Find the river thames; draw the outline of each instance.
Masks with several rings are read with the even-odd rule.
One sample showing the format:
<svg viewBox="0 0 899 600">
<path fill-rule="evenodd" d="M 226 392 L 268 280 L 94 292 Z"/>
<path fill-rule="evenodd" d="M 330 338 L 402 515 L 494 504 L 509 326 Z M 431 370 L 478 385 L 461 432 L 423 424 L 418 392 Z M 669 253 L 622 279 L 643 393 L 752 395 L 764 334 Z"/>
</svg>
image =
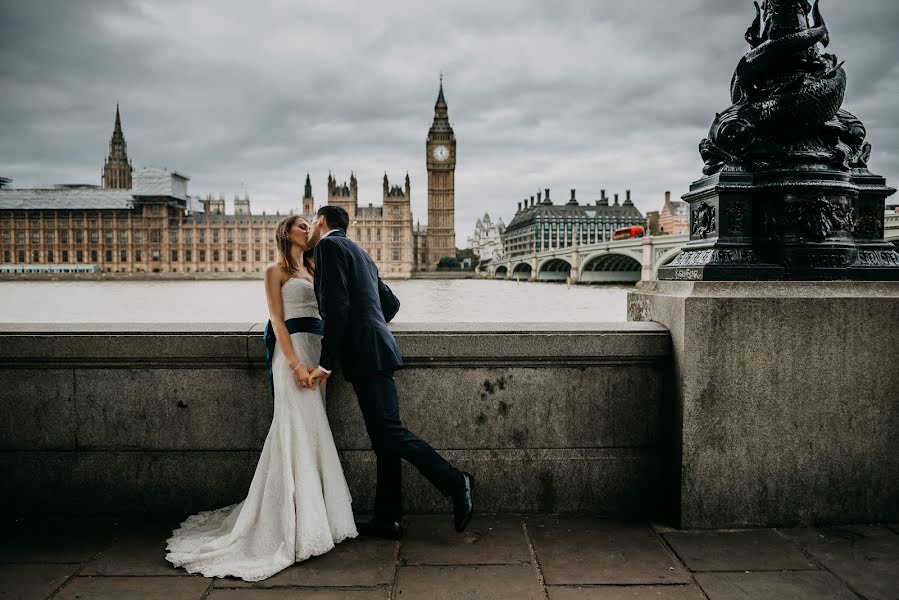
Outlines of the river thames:
<svg viewBox="0 0 899 600">
<path fill-rule="evenodd" d="M 0 282 L 0 323 L 112 323 L 259 322 L 268 319 L 262 280 L 206 281 L 68 281 L 64 282 L 22 281 Z M 569 286 L 565 284 L 484 280 L 406 280 L 387 282 L 401 301 L 402 307 L 394 322 L 410 323 L 429 322 L 604 322 L 626 320 L 626 295 L 633 285 Z"/>
</svg>

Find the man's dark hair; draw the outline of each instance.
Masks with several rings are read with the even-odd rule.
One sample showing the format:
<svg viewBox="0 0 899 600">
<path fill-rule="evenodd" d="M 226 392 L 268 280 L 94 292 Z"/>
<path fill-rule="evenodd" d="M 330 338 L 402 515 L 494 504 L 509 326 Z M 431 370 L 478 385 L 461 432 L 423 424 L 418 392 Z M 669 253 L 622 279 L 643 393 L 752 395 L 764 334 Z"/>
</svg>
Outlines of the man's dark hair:
<svg viewBox="0 0 899 600">
<path fill-rule="evenodd" d="M 349 217 L 347 211 L 340 206 L 326 205 L 319 208 L 317 212 L 317 216 L 323 216 L 329 228 L 336 229 L 346 232 L 349 224 Z"/>
</svg>

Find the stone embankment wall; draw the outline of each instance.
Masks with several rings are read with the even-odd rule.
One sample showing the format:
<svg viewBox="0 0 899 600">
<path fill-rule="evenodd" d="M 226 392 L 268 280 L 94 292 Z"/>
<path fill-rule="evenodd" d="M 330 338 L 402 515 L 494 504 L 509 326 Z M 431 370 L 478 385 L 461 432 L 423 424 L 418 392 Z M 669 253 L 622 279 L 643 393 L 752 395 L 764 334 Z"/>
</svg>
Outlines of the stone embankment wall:
<svg viewBox="0 0 899 600">
<path fill-rule="evenodd" d="M 173 513 L 215 508 L 244 498 L 273 414 L 261 339 L 262 324 L 228 325 L 80 325 L 0 325 L 0 491 L 6 513 Z M 601 325 L 405 325 L 393 327 L 408 366 L 397 374 L 402 416 L 407 425 L 459 466 L 476 474 L 480 512 L 654 513 L 659 506 L 663 419 L 663 381 L 670 363 L 671 343 L 667 329 L 654 323 L 618 323 Z M 371 511 L 376 467 L 352 389 L 338 377 L 329 384 L 327 401 L 330 421 L 358 513 Z M 405 507 L 408 512 L 447 512 L 451 506 L 415 470 L 404 466 Z"/>
</svg>

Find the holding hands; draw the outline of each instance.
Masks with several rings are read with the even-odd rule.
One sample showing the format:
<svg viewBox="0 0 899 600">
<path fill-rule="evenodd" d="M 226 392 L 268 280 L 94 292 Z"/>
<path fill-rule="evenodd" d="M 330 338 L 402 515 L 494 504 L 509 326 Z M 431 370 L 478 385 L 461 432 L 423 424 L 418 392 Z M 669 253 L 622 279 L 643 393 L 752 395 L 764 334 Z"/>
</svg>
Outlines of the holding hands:
<svg viewBox="0 0 899 600">
<path fill-rule="evenodd" d="M 298 387 L 310 389 L 314 387 L 314 382 L 308 370 L 302 362 L 298 361 L 293 361 L 290 363 L 292 376 Z"/>
<path fill-rule="evenodd" d="M 312 372 L 310 376 L 311 380 L 318 380 L 320 387 L 324 387 L 331 373 L 326 372 L 319 368 L 315 368 Z"/>
</svg>

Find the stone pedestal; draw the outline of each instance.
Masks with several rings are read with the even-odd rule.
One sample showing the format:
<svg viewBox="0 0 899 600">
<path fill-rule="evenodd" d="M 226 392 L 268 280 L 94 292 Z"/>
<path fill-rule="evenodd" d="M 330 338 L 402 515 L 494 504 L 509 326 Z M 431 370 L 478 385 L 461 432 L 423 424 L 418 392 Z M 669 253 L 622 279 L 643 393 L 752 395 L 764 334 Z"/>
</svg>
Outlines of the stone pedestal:
<svg viewBox="0 0 899 600">
<path fill-rule="evenodd" d="M 899 282 L 703 282 L 658 281 L 643 284 L 628 296 L 629 320 L 659 322 L 671 330 L 674 359 L 666 420 L 670 447 L 668 471 L 672 508 L 679 526 L 690 528 L 740 527 L 859 522 L 896 522 L 899 518 L 899 453 L 896 442 L 899 420 Z"/>
</svg>

